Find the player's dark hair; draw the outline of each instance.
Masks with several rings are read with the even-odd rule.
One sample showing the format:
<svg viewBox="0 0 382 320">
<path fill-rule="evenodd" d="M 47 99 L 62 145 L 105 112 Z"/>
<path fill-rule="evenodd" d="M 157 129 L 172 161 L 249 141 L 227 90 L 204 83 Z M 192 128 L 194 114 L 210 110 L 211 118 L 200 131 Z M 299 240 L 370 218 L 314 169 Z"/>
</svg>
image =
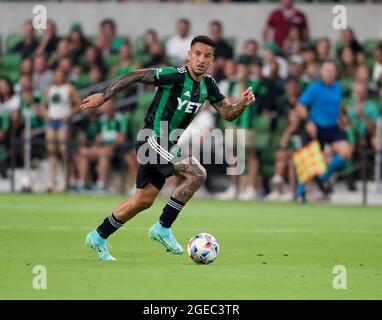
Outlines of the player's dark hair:
<svg viewBox="0 0 382 320">
<path fill-rule="evenodd" d="M 191 47 L 196 43 L 202 43 L 211 46 L 214 50 L 216 46 L 216 45 L 214 41 L 210 38 L 207 36 L 200 35 L 202 36 L 198 36 L 192 39 L 191 43 Z"/>
</svg>

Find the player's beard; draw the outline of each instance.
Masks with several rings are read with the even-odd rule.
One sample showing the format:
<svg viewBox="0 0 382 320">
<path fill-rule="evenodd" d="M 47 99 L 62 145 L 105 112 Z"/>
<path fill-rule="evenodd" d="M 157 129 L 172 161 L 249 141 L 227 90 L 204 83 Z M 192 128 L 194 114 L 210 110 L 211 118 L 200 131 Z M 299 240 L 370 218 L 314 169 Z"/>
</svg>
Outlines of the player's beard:
<svg viewBox="0 0 382 320">
<path fill-rule="evenodd" d="M 199 68 L 198 69 L 197 67 L 193 69 L 194 74 L 198 76 L 202 75 L 206 73 L 206 68 L 201 67 Z M 203 71 L 200 71 L 201 70 Z"/>
</svg>

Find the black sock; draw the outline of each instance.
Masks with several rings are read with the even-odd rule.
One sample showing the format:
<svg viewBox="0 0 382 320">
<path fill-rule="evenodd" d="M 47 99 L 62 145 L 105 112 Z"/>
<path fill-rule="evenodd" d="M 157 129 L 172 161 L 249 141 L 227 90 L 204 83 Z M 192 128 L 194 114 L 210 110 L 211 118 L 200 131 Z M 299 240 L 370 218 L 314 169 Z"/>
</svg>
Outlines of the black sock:
<svg viewBox="0 0 382 320">
<path fill-rule="evenodd" d="M 105 218 L 102 224 L 98 226 L 97 231 L 102 238 L 106 239 L 113 233 L 125 224 L 114 217 L 113 213 L 111 214 Z"/>
<path fill-rule="evenodd" d="M 182 209 L 184 205 L 184 204 L 172 197 L 171 196 L 165 207 L 164 207 L 162 215 L 160 217 L 159 221 L 162 226 L 166 228 L 170 228 L 172 224 L 175 220 Z"/>
</svg>

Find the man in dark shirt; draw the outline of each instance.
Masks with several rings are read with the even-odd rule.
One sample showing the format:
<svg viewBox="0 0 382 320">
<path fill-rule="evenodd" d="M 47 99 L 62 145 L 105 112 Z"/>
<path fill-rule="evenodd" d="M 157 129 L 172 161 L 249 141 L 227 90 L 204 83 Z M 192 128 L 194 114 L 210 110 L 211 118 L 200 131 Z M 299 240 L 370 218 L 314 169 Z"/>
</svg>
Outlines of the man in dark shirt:
<svg viewBox="0 0 382 320">
<path fill-rule="evenodd" d="M 220 21 L 215 20 L 210 22 L 210 38 L 215 42 L 216 46 L 214 57 L 215 57 L 215 62 L 216 72 L 215 77 L 216 81 L 220 81 L 224 77 L 223 70 L 225 62 L 234 58 L 234 53 L 233 49 L 223 37 L 223 27 Z"/>
<path fill-rule="evenodd" d="M 32 55 L 38 46 L 38 42 L 35 36 L 35 31 L 33 27 L 32 22 L 29 20 L 24 23 L 24 39 L 15 45 L 10 51 L 14 53 L 19 53 L 21 54 L 23 58 Z"/>
<path fill-rule="evenodd" d="M 233 59 L 234 55 L 234 53 L 233 49 L 224 38 L 223 35 L 223 27 L 220 21 L 215 20 L 210 23 L 210 35 L 211 39 L 215 41 L 216 46 L 215 53 L 215 59 L 223 58 L 224 59 Z"/>
<path fill-rule="evenodd" d="M 41 42 L 38 47 L 36 51 L 37 54 L 43 54 L 47 57 L 48 57 L 56 50 L 59 40 L 60 40 L 56 33 L 56 26 L 54 22 L 52 20 L 48 20 L 47 23 L 47 27 L 45 31 L 44 29 L 44 33 Z"/>
</svg>

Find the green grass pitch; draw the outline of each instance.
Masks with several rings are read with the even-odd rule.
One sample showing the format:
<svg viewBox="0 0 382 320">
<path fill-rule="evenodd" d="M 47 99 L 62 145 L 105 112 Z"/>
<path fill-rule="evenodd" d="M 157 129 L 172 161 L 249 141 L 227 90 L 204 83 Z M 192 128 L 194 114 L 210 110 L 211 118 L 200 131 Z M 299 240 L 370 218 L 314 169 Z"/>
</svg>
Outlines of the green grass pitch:
<svg viewBox="0 0 382 320">
<path fill-rule="evenodd" d="M 0 299 L 382 299 L 382 209 L 377 207 L 281 204 L 256 202 L 222 202 L 211 200 L 192 200 L 185 208 L 174 225 L 174 232 L 178 240 L 185 248 L 189 239 L 198 232 L 208 232 L 217 237 L 222 253 L 212 265 L 196 265 L 186 255 L 176 256 L 166 252 L 163 247 L 149 239 L 147 233 L 148 229 L 159 216 L 166 199 L 160 197 L 149 210 L 140 214 L 109 239 L 112 245 L 111 253 L 119 260 L 115 262 L 102 262 L 83 242 L 88 231 L 97 226 L 123 197 L 105 197 L 55 195 L 30 195 L 0 194 Z M 36 275 L 31 272 L 36 264 L 47 267 L 47 290 L 34 290 L 31 283 Z M 343 265 L 347 271 L 347 289 L 333 290 L 332 282 L 335 276 L 332 269 L 337 265 Z"/>
</svg>

